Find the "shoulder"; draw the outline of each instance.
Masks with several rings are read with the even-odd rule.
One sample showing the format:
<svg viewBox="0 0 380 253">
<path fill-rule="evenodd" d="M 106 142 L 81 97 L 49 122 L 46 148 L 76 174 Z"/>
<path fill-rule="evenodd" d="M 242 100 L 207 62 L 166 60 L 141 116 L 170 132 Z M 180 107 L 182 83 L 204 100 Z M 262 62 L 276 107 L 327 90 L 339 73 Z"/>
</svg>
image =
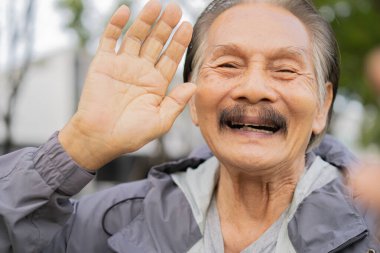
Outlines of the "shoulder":
<svg viewBox="0 0 380 253">
<path fill-rule="evenodd" d="M 340 176 L 321 187 L 312 191 L 299 205 L 294 216 L 288 225 L 289 236 L 297 252 L 328 252 L 332 251 L 341 252 L 366 252 L 369 248 L 378 249 L 379 244 L 371 227 L 373 223 L 374 219 L 366 214 L 353 200 L 351 192 L 344 183 L 344 178 Z"/>
</svg>

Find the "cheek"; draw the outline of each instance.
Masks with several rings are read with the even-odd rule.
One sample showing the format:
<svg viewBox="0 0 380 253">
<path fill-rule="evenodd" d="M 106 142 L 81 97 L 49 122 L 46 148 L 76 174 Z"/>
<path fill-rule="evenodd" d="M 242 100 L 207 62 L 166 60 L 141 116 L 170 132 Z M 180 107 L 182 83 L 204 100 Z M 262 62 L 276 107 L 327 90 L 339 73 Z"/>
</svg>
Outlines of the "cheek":
<svg viewBox="0 0 380 253">
<path fill-rule="evenodd" d="M 298 116 L 298 117 L 302 117 L 309 118 L 315 116 L 316 113 L 318 108 L 318 104 L 316 102 L 313 98 L 307 99 L 307 97 L 296 97 L 294 98 L 293 99 L 293 104 L 291 108 L 294 114 Z"/>
<path fill-rule="evenodd" d="M 194 102 L 196 109 L 198 120 L 198 124 L 209 120 L 209 119 L 211 112 L 215 110 L 215 99 L 212 92 L 212 91 L 213 90 L 206 86 L 199 85 L 195 94 L 194 101 Z"/>
<path fill-rule="evenodd" d="M 198 114 L 203 114 L 210 110 L 215 112 L 225 99 L 227 97 L 232 86 L 228 85 L 226 82 L 221 80 L 213 75 L 207 75 L 200 79 L 198 83 L 197 82 L 198 87 L 195 96 L 195 104 L 197 108 Z"/>
<path fill-rule="evenodd" d="M 293 123 L 301 126 L 306 125 L 311 126 L 313 121 L 317 114 L 318 110 L 318 98 L 315 92 L 310 89 L 306 88 L 296 89 L 291 90 L 291 95 L 288 95 L 288 99 L 285 100 L 288 108 L 289 108 L 289 117 L 293 119 Z"/>
</svg>

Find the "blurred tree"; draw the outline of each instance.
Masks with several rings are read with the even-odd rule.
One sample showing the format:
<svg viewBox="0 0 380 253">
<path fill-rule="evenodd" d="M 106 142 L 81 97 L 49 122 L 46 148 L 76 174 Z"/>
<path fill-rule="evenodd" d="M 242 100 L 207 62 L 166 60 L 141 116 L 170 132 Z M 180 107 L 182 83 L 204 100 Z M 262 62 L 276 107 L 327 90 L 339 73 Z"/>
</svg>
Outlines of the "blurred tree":
<svg viewBox="0 0 380 253">
<path fill-rule="evenodd" d="M 73 62 L 74 84 L 74 90 L 75 102 L 79 101 L 80 91 L 81 91 L 84 73 L 83 62 L 83 58 L 85 58 L 86 52 L 86 46 L 90 38 L 91 31 L 84 25 L 83 20 L 85 13 L 85 3 L 81 0 L 58 0 L 58 5 L 61 9 L 69 11 L 70 17 L 67 23 L 66 22 L 66 27 L 72 30 L 76 36 L 78 41 L 77 47 L 75 48 L 75 52 Z M 76 105 L 73 109 L 75 111 L 76 109 Z"/>
<path fill-rule="evenodd" d="M 90 33 L 89 29 L 85 26 L 82 20 L 84 13 L 85 5 L 84 7 L 84 2 L 81 0 L 59 0 L 58 2 L 58 6 L 63 9 L 65 9 L 69 11 L 71 15 L 71 19 L 66 23 L 66 26 L 74 31 L 77 36 L 78 40 L 78 43 L 80 48 L 84 48 L 86 45 L 90 37 Z"/>
<path fill-rule="evenodd" d="M 380 0 L 315 0 L 315 1 L 321 12 L 332 25 L 335 31 L 340 48 L 342 65 L 341 88 L 351 93 L 359 94 L 364 104 L 374 104 L 376 100 L 372 92 L 368 88 L 367 81 L 364 76 L 364 62 L 366 55 L 370 49 L 380 44 Z"/>
<path fill-rule="evenodd" d="M 364 144 L 375 143 L 380 147 L 380 118 L 378 100 L 373 92 L 369 87 L 368 81 L 365 77 L 364 64 L 366 56 L 369 50 L 376 46 L 380 45 L 380 0 L 314 0 L 320 12 L 332 25 L 337 37 L 338 42 L 340 47 L 342 68 L 340 86 L 340 92 L 347 96 L 359 98 L 364 105 L 377 107 L 377 113 L 372 114 L 371 124 L 365 124 L 362 140 Z"/>
<path fill-rule="evenodd" d="M 7 34 L 6 38 L 10 38 L 7 44 L 9 47 L 5 56 L 6 58 L 6 65 L 8 68 L 6 71 L 6 85 L 8 93 L 6 97 L 7 101 L 5 111 L 1 111 L 5 126 L 5 138 L 3 146 L 3 153 L 8 153 L 15 147 L 12 138 L 12 129 L 13 117 L 15 110 L 18 94 L 24 78 L 29 68 L 33 51 L 34 31 L 34 20 L 35 0 L 24 1 L 21 5 L 19 1 L 10 0 L 6 2 L 8 8 L 7 11 Z M 17 11 L 16 6 L 22 7 L 20 12 Z"/>
</svg>

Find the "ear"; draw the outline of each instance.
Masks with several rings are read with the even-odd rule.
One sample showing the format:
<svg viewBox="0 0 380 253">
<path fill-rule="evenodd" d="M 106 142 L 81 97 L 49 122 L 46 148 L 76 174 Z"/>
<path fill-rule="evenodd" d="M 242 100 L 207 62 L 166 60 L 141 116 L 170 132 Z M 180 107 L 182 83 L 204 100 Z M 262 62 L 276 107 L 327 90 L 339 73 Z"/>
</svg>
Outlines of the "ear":
<svg viewBox="0 0 380 253">
<path fill-rule="evenodd" d="M 312 128 L 312 132 L 315 134 L 319 134 L 325 129 L 327 122 L 330 107 L 332 106 L 333 94 L 333 86 L 331 82 L 325 83 L 326 87 L 326 93 L 324 101 L 322 101 L 323 104 L 319 106 L 318 112 L 315 119 L 314 120 Z"/>
<path fill-rule="evenodd" d="M 192 120 L 195 126 L 198 126 L 198 121 L 197 110 L 195 104 L 195 93 L 190 100 L 189 102 L 190 108 L 190 112 Z"/>
</svg>

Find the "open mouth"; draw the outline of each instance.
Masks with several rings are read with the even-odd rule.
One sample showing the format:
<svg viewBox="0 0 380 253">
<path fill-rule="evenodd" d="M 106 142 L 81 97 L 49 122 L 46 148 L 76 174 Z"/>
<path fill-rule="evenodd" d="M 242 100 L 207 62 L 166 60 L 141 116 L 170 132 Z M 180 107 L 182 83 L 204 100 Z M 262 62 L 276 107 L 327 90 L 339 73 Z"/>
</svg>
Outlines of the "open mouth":
<svg viewBox="0 0 380 253">
<path fill-rule="evenodd" d="M 231 108 L 226 108 L 220 113 L 219 120 L 220 129 L 222 130 L 227 128 L 232 130 L 247 131 L 266 134 L 287 133 L 287 121 L 285 117 L 279 112 L 272 107 L 267 105 L 253 108 L 252 106 L 236 105 Z"/>
<path fill-rule="evenodd" d="M 280 127 L 275 125 L 259 124 L 247 124 L 235 122 L 227 122 L 227 126 L 232 129 L 237 129 L 245 131 L 250 131 L 262 133 L 273 134 L 279 131 L 280 129 Z"/>
</svg>

